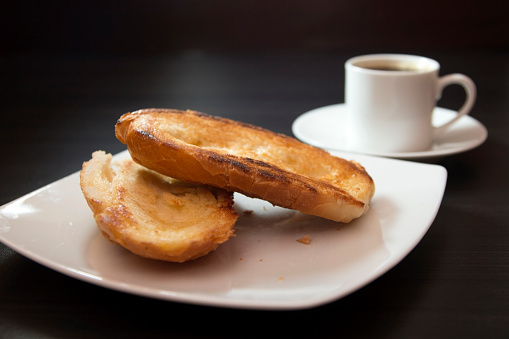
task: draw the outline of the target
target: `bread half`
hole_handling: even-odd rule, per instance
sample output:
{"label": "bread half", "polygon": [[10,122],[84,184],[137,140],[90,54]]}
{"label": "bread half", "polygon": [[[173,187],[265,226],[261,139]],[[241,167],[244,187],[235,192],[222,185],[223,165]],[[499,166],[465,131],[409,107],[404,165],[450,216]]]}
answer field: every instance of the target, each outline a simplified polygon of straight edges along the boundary
{"label": "bread half", "polygon": [[167,109],[145,109],[122,115],[116,125],[116,136],[121,142],[125,143],[133,159],[138,163],[155,171],[184,181],[209,185],[241,193],[247,196],[266,200],[277,206],[298,210],[305,213],[341,222],[348,222],[362,215],[367,211],[375,189],[373,180],[360,164],[334,156],[323,150],[303,143],[291,137],[273,132],[256,126],[192,111],[186,111]]}
{"label": "bread half", "polygon": [[186,183],[157,173],[135,163],[130,159],[122,161],[115,172],[111,164],[112,155],[101,151],[93,152],[92,159],[84,163],[80,175],[80,185],[87,202],[93,213],[98,227],[106,238],[143,257],[174,262],[183,262],[203,256],[214,250],[234,234],[233,228],[238,216],[233,207],[233,193],[213,187]]}

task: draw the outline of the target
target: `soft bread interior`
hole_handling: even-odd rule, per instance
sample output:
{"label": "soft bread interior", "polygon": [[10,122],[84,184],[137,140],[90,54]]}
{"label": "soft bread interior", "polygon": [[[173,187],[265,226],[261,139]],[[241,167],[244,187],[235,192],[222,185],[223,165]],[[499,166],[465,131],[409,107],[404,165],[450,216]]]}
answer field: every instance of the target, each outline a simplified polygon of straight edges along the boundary
{"label": "soft bread interior", "polygon": [[99,150],[93,153],[92,159],[84,164],[80,176],[82,191],[93,213],[98,227],[107,238],[135,253],[144,257],[169,261],[182,262],[205,255],[233,236],[233,227],[238,215],[233,208],[233,193],[212,187],[187,183],[159,174],[135,163],[131,159],[121,162],[115,172],[111,164],[111,155]]}

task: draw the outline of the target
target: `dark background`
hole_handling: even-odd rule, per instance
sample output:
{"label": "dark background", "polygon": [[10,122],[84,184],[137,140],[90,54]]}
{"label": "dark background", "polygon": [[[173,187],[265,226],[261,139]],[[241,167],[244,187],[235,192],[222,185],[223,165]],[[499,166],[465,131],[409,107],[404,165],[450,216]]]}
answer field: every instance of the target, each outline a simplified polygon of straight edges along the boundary
{"label": "dark background", "polygon": [[[480,148],[439,160],[449,173],[446,191],[438,216],[423,240],[401,263],[371,284],[342,299],[315,309],[291,312],[272,312],[220,309],[154,300],[112,291],[73,279],[26,259],[0,243],[0,338],[157,337],[259,338],[274,334],[300,338],[346,337],[431,338],[501,338],[509,334],[509,211],[507,202],[509,163],[509,12],[508,1],[441,1],[365,0],[265,1],[125,1],[0,1],[0,206],[78,170],[91,153],[99,148],[115,154],[125,148],[114,136],[114,125],[119,115],[139,108],[156,107],[188,108],[252,123],[291,135],[291,122],[302,113],[317,107],[343,102],[344,61],[350,57],[364,53],[395,52],[425,55],[440,60],[442,74],[457,72],[468,74],[478,85],[478,100],[471,114],[488,128],[489,139]],[[464,97],[461,89],[448,88],[439,106],[457,109]]]}
{"label": "dark background", "polygon": [[433,0],[421,1],[390,0],[384,1],[365,0],[349,1],[344,0],[246,1],[221,0],[215,1],[179,0],[139,1],[3,1],[1,20],[3,26],[1,39],[3,51],[38,53],[104,53],[157,55],[169,53],[192,52],[300,51],[316,53],[356,49],[383,50],[391,51],[403,49],[507,49],[509,38],[507,18],[508,8],[507,2],[494,0],[480,1]]}
{"label": "dark background", "polygon": [[[197,110],[261,125],[282,133],[291,134],[291,121],[310,109],[343,101],[344,62],[350,57],[366,53],[413,53],[435,58],[442,64],[441,75],[455,72],[468,74],[479,86],[478,103],[471,114],[494,129],[500,129],[507,119],[496,111],[508,111],[507,102],[496,102],[494,95],[507,92],[509,37],[509,6],[507,1],[491,0],[458,1],[454,0],[407,1],[399,0],[232,1],[161,0],[133,1],[1,1],[0,20],[0,99],[3,111],[0,115],[0,127],[5,131],[18,131],[25,137],[12,140],[7,132],[0,136],[1,150],[10,175],[27,172],[26,161],[40,163],[38,171],[44,171],[49,176],[25,174],[26,193],[60,177],[62,172],[51,169],[51,163],[67,152],[77,156],[57,167],[67,174],[74,172],[96,147],[115,153],[123,148],[110,132],[120,114],[145,107],[166,107]],[[457,110],[465,97],[461,88],[447,87],[440,106]],[[18,197],[18,191],[5,189],[3,203]],[[90,149],[76,151],[79,142],[90,142]],[[63,142],[54,131],[63,131],[70,140]],[[38,140],[51,141],[51,147],[44,147]],[[11,148],[11,142],[16,142],[20,149]],[[6,188],[14,184],[6,179]],[[275,114],[286,119],[272,119]]]}

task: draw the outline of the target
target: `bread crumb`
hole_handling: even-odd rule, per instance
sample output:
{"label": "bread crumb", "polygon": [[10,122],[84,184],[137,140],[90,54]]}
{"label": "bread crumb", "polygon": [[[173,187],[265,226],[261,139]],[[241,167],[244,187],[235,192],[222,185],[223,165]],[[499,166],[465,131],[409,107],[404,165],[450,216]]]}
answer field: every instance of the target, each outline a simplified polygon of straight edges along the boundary
{"label": "bread crumb", "polygon": [[310,244],[310,235],[305,235],[305,236],[299,239],[297,239],[298,242],[308,245]]}
{"label": "bread crumb", "polygon": [[283,278],[282,276],[278,278],[278,281],[283,281],[284,280],[284,276]]}
{"label": "bread crumb", "polygon": [[244,258],[240,258],[241,262],[243,259]]}
{"label": "bread crumb", "polygon": [[258,260],[261,262],[263,262],[263,259]]}

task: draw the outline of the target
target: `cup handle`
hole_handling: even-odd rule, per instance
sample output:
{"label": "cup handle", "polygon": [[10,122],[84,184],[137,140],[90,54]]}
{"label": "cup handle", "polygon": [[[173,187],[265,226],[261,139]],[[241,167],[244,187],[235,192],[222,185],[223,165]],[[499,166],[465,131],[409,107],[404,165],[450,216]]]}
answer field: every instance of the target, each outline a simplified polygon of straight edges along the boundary
{"label": "cup handle", "polygon": [[464,103],[458,111],[458,113],[456,117],[440,126],[434,128],[434,138],[440,135],[450,127],[454,123],[462,117],[470,112],[475,102],[477,93],[475,84],[470,78],[465,75],[461,74],[451,74],[438,78],[438,97],[439,99],[444,88],[449,85],[455,84],[459,85],[463,87],[466,93],[466,98]]}

